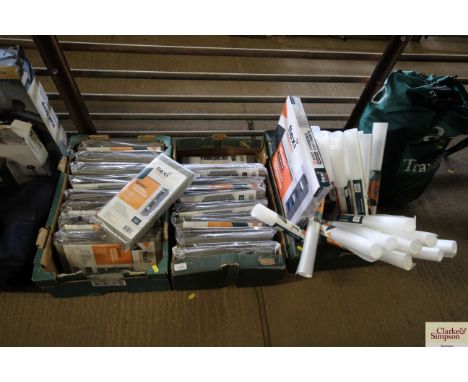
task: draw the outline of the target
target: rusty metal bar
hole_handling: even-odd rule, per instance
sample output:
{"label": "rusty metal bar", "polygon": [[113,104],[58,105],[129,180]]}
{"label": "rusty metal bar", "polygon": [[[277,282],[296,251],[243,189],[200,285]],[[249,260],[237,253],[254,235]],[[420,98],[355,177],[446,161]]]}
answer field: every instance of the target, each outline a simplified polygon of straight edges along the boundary
{"label": "rusty metal bar", "polygon": [[358,101],[345,125],[344,130],[355,127],[365,108],[368,103],[377,90],[381,87],[397,61],[408,42],[410,36],[393,36],[387,45],[383,54],[376,66]]}
{"label": "rusty metal bar", "polygon": [[[94,120],[176,120],[262,120],[266,121],[273,120],[278,120],[278,114],[246,114],[224,113],[101,113],[89,113]],[[306,117],[311,121],[345,121],[348,119],[348,115],[336,114],[311,114]],[[56,113],[58,117],[64,120],[70,119],[70,113]]]}
{"label": "rusty metal bar", "polygon": [[96,132],[93,122],[89,114],[86,106],[81,96],[80,92],[71,72],[66,59],[55,36],[33,36],[35,44],[47,68],[47,70],[53,80],[68,111],[70,116],[79,132],[91,134]]}
{"label": "rusty metal bar", "polygon": [[[107,78],[130,79],[190,80],[234,81],[288,82],[336,83],[365,83],[369,80],[369,76],[337,75],[321,75],[299,74],[279,74],[257,73],[232,73],[210,72],[180,72],[158,71],[126,70],[98,69],[71,69],[71,72],[75,78]],[[47,76],[48,72],[46,68],[34,68],[35,73],[39,76]]]}
{"label": "rusty metal bar", "polygon": [[[197,102],[202,103],[282,103],[286,100],[286,95],[280,96],[269,96],[215,95],[170,95],[148,94],[115,94],[93,93],[82,93],[82,96],[85,101],[116,102],[164,102],[183,103],[188,102],[193,103]],[[358,97],[331,97],[309,96],[300,96],[303,103],[338,104],[352,104],[357,102]],[[52,92],[47,94],[50,100],[61,100],[59,93]]]}
{"label": "rusty metal bar", "polygon": [[[93,42],[67,41],[60,41],[61,46],[64,51],[100,52],[117,53],[144,54],[179,55],[214,56],[243,57],[284,58],[311,59],[338,60],[380,60],[381,53],[373,52],[333,51],[322,51],[291,49],[270,49],[248,48],[211,47],[189,46],[175,46],[140,44],[105,43]],[[468,55],[464,54],[410,53],[405,53],[400,56],[400,61],[429,62],[468,62]],[[24,48],[35,48],[31,39],[0,37],[0,45],[20,45]]]}

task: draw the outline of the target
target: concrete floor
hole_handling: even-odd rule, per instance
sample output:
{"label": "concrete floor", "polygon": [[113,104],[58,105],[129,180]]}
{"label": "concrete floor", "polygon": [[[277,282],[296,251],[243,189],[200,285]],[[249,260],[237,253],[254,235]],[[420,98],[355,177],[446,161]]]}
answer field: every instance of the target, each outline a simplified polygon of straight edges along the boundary
{"label": "concrete floor", "polygon": [[[402,208],[387,208],[384,212],[418,216],[418,229],[439,233],[441,237],[458,241],[459,253],[455,258],[436,263],[418,261],[417,267],[409,273],[384,264],[337,271],[317,272],[312,280],[294,280],[275,286],[256,288],[227,288],[216,290],[195,291],[195,298],[189,299],[190,292],[173,291],[134,294],[114,293],[98,297],[56,299],[44,293],[0,292],[0,346],[126,346],[226,346],[352,346],[424,346],[424,323],[428,321],[468,321],[468,166],[468,149],[443,162],[431,185],[422,197]],[[99,55],[68,53],[69,59],[73,67],[106,67],[139,69],[305,73],[370,74],[373,64],[365,62],[320,62],[300,60],[198,58],[190,61],[183,57],[157,56]],[[81,91],[201,94],[262,94],[359,95],[361,85],[278,84],[230,83],[224,86],[213,84],[175,83],[171,81],[133,81],[132,87],[120,80],[79,80]],[[276,47],[320,49],[382,51],[384,43],[378,40],[360,40],[344,41],[334,38],[289,38],[189,37],[185,38],[163,37],[119,37],[111,40],[175,44]],[[409,45],[408,51],[468,52],[466,40],[434,38]],[[405,62],[402,67],[428,72],[453,74],[468,77],[467,64],[430,64]],[[186,111],[213,110],[206,105],[146,105],[124,104],[120,108],[162,111],[174,106]],[[126,129],[130,126],[145,129],[200,128],[200,123],[159,123],[134,123],[118,126]],[[253,105],[216,105],[226,112],[252,112]],[[309,111],[338,113],[332,105],[308,105]],[[230,129],[240,124],[229,123],[220,125],[212,122],[202,127]],[[279,112],[280,105],[263,105],[261,112]],[[116,105],[91,104],[89,108],[98,112]],[[117,129],[114,123],[103,123],[102,128]],[[28,52],[39,65],[33,52]]]}

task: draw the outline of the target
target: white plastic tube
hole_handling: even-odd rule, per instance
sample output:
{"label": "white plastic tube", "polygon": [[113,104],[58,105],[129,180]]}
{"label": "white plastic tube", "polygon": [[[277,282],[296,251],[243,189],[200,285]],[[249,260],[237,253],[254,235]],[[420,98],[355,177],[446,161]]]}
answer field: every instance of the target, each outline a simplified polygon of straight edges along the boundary
{"label": "white plastic tube", "polygon": [[369,185],[368,194],[370,210],[372,215],[376,214],[378,201],[381,176],[381,172],[388,128],[388,123],[380,122],[373,123],[372,136],[372,147],[370,164]]}
{"label": "white plastic tube", "polygon": [[435,247],[427,247],[423,246],[420,251],[416,254],[413,254],[412,257],[415,258],[425,260],[438,262],[442,261],[444,255],[443,251],[439,248]]}
{"label": "white plastic tube", "polygon": [[298,266],[296,272],[297,275],[308,278],[312,278],[313,274],[318,242],[320,234],[320,230],[321,224],[313,220],[313,218],[309,218],[308,224],[306,232],[304,241],[303,248]]}
{"label": "white plastic tube", "polygon": [[444,252],[444,257],[451,258],[453,258],[457,253],[457,242],[452,240],[446,240],[440,239],[436,241],[435,247],[440,249]]}
{"label": "white plastic tube", "polygon": [[261,222],[284,231],[300,241],[304,240],[304,233],[302,229],[298,226],[278,214],[265,206],[261,204],[256,204],[251,211],[251,216]]}
{"label": "white plastic tube", "polygon": [[367,191],[365,183],[359,137],[358,130],[355,128],[347,130],[343,133],[347,168],[347,177],[351,187],[351,192],[352,196],[354,213],[360,215],[368,215],[368,210]]}
{"label": "white plastic tube", "polygon": [[323,234],[327,237],[333,240],[352,251],[354,249],[376,260],[380,258],[382,254],[383,250],[381,245],[362,237],[352,233],[336,227],[329,226],[322,229]]}
{"label": "white plastic tube", "polygon": [[437,235],[433,233],[422,231],[416,231],[410,235],[412,236],[410,237],[415,238],[421,240],[425,246],[429,247],[433,247],[436,245],[437,241]]}
{"label": "white plastic tube", "polygon": [[404,270],[409,271],[414,268],[415,264],[413,262],[411,255],[403,252],[394,250],[395,251],[390,251],[384,250],[380,260],[384,262],[395,266]]}
{"label": "white plastic tube", "polygon": [[407,253],[411,254],[413,257],[418,254],[421,250],[423,246],[423,244],[421,240],[412,238],[408,238],[399,236],[396,237],[397,241],[397,250]]}
{"label": "white plastic tube", "polygon": [[378,231],[399,235],[408,236],[415,232],[416,226],[416,219],[402,216],[396,216],[380,214],[382,215],[359,216],[346,214],[337,215],[337,220],[351,223],[360,224]]}
{"label": "white plastic tube", "polygon": [[363,169],[363,174],[365,183],[366,191],[367,191],[369,183],[370,167],[370,163],[372,148],[372,134],[364,134],[361,130],[359,133],[359,137],[361,153]]}
{"label": "white plastic tube", "polygon": [[329,135],[329,156],[331,163],[335,186],[337,191],[337,196],[340,213],[347,213],[351,212],[351,202],[348,187],[348,180],[346,174],[345,154],[344,151],[343,135],[340,130]]}
{"label": "white plastic tube", "polygon": [[374,241],[382,246],[386,250],[392,251],[396,249],[397,245],[397,239],[390,235],[368,228],[364,226],[336,221],[330,221],[329,224],[338,228],[340,228],[366,238]]}
{"label": "white plastic tube", "polygon": [[380,122],[374,122],[372,130],[372,152],[370,166],[370,171],[381,171],[382,166],[387,133],[388,127],[388,123]]}

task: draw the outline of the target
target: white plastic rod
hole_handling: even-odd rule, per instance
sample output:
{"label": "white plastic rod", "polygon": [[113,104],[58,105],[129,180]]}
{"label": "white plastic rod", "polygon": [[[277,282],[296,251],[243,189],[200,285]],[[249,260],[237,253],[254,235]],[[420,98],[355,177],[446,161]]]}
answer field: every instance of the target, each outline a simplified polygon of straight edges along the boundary
{"label": "white plastic rod", "polygon": [[423,246],[423,244],[421,240],[417,239],[409,238],[398,236],[396,237],[397,241],[397,250],[407,253],[411,254],[413,257],[418,254],[421,250]]}
{"label": "white plastic rod", "polygon": [[445,257],[449,258],[453,258],[457,253],[457,242],[452,240],[446,240],[440,239],[436,241],[435,247],[440,248],[443,252]]}
{"label": "white plastic rod", "polygon": [[420,251],[416,254],[413,254],[412,257],[414,258],[431,261],[440,262],[441,262],[444,256],[444,255],[443,251],[439,248],[435,247],[427,247],[423,246]]}
{"label": "white plastic rod", "polygon": [[380,258],[382,254],[383,249],[381,245],[362,237],[352,233],[339,228],[324,224],[321,231],[324,236],[335,241],[348,249],[352,251],[354,249],[376,260]]}
{"label": "white plastic rod", "polygon": [[413,262],[411,255],[403,252],[394,250],[395,251],[390,251],[384,250],[380,260],[384,262],[395,266],[404,270],[409,271],[414,268],[415,264]]}
{"label": "white plastic rod", "polygon": [[372,150],[372,134],[364,134],[361,130],[359,133],[359,137],[361,152],[362,161],[363,167],[363,171],[366,188],[367,189],[369,185],[370,167],[371,154]]}
{"label": "white plastic rod", "polygon": [[367,189],[365,189],[365,184],[362,160],[358,130],[355,128],[347,130],[343,133],[346,159],[347,165],[347,177],[350,185],[353,204],[354,213],[360,215],[368,215]]}
{"label": "white plastic rod", "polygon": [[303,231],[300,227],[288,220],[278,214],[272,210],[261,204],[256,204],[251,211],[251,216],[261,222],[284,231],[298,240],[303,241],[305,236]]}
{"label": "white plastic rod", "polygon": [[336,220],[346,222],[357,224],[361,224],[369,228],[375,229],[375,230],[391,234],[408,236],[415,232],[416,226],[416,219],[402,216],[384,215],[377,215],[361,216],[346,214],[339,214]]}
{"label": "white plastic rod", "polygon": [[370,164],[369,185],[368,193],[370,210],[372,215],[376,214],[378,202],[381,177],[381,173],[388,127],[388,123],[380,122],[373,123],[372,136],[372,147]]}
{"label": "white plastic rod", "polygon": [[340,228],[350,232],[374,241],[381,245],[385,249],[391,251],[397,249],[397,239],[393,236],[371,229],[362,225],[348,223],[337,221],[330,221],[329,224],[338,228]]}
{"label": "white plastic rod", "polygon": [[329,155],[334,179],[334,183],[336,188],[340,213],[347,213],[351,212],[351,201],[348,186],[348,180],[346,174],[345,154],[344,149],[343,135],[340,130],[329,135]]}
{"label": "white plastic rod", "polygon": [[302,254],[301,252],[300,260],[296,272],[297,275],[308,278],[312,278],[313,274],[318,242],[320,234],[320,230],[321,224],[317,222],[312,218],[309,218],[308,224],[303,245]]}

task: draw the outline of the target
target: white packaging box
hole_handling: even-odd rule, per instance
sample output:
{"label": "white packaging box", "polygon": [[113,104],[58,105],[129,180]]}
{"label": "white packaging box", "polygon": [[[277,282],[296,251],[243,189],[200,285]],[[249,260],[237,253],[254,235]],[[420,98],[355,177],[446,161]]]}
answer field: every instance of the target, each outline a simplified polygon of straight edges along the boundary
{"label": "white packaging box", "polygon": [[9,125],[0,125],[0,157],[7,158],[7,165],[16,182],[23,183],[32,180],[34,176],[49,174],[48,167],[46,163],[48,157],[48,153],[43,145],[39,140],[30,123],[15,120]]}
{"label": "white packaging box", "polygon": [[278,142],[278,147],[272,158],[272,165],[276,184],[285,213],[287,219],[296,224],[306,217],[312,216],[314,210],[329,191],[330,185],[323,161],[303,108],[300,98],[288,95],[276,130],[276,135]]}
{"label": "white packaging box", "polygon": [[161,153],[149,164],[98,212],[97,221],[103,229],[127,247],[133,244],[150,228],[157,218],[165,212],[185,190],[192,181],[195,174],[166,155]]}

